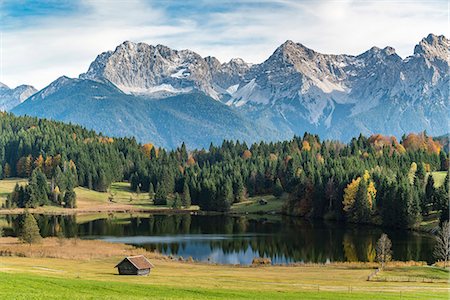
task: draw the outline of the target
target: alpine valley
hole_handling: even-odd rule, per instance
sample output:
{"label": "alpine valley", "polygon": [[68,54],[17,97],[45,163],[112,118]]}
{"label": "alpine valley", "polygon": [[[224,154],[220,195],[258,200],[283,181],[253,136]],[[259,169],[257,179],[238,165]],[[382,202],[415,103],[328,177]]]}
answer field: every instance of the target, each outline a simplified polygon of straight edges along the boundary
{"label": "alpine valley", "polygon": [[[276,49],[268,59],[259,64],[251,64],[237,58],[223,64],[213,57],[203,57],[190,50],[174,50],[162,45],[153,46],[142,43],[124,42],[114,50],[102,53],[92,62],[87,72],[76,78],[61,77],[37,93],[30,87],[19,87],[13,90],[0,86],[0,109],[10,111],[17,115],[28,115],[75,123],[114,136],[135,136],[141,142],[151,142],[161,147],[174,148],[184,141],[189,148],[208,147],[211,142],[219,143],[224,139],[236,139],[250,143],[262,140],[279,140],[309,132],[319,134],[322,138],[346,140],[361,133],[368,135],[375,133],[398,136],[406,133],[426,130],[431,135],[448,134],[449,94],[449,58],[450,45],[447,37],[430,34],[417,44],[412,55],[403,59],[390,47],[381,48],[374,47],[357,56],[321,54],[298,43],[287,41]],[[22,103],[25,95],[30,97]]]}

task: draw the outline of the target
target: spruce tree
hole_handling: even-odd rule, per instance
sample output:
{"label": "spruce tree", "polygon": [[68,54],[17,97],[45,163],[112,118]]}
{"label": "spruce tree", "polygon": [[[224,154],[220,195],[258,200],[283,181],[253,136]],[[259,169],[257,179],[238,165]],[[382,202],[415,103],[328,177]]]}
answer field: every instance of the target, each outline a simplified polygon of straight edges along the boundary
{"label": "spruce tree", "polygon": [[282,196],[283,192],[283,188],[281,182],[279,178],[277,178],[275,182],[275,185],[273,189],[273,194],[276,198],[280,198]]}
{"label": "spruce tree", "polygon": [[186,181],[184,183],[183,190],[183,194],[182,203],[183,207],[188,208],[190,208],[191,204],[191,200],[190,191],[189,187]]}
{"label": "spruce tree", "polygon": [[36,207],[40,205],[44,205],[48,204],[49,200],[48,201],[49,188],[46,177],[44,173],[38,169],[34,169],[32,173],[27,187],[27,192],[29,196],[28,198],[27,207]]}
{"label": "spruce tree", "polygon": [[154,188],[153,183],[150,182],[149,187],[149,199],[152,200],[153,200],[155,196],[155,192]]}
{"label": "spruce tree", "polygon": [[158,183],[157,185],[154,202],[155,205],[167,205],[167,193],[164,186],[163,185]]}
{"label": "spruce tree", "polygon": [[423,197],[421,199],[421,207],[422,213],[423,215],[427,215],[431,206],[433,206],[434,202],[435,202],[434,198],[435,198],[434,180],[432,175],[430,174],[428,177],[426,186],[425,187],[425,193]]}
{"label": "spruce tree", "polygon": [[180,196],[179,193],[175,193],[174,199],[172,203],[172,209],[179,209],[181,206],[182,205],[181,201],[182,201]]}
{"label": "spruce tree", "polygon": [[219,193],[216,200],[216,205],[212,209],[217,211],[224,212],[228,212],[234,199],[232,185],[230,180],[226,180],[219,190]]}
{"label": "spruce tree", "polygon": [[234,203],[239,203],[245,200],[245,188],[242,177],[240,174],[237,174],[236,177],[236,181],[233,188],[235,197],[234,198]]}
{"label": "spruce tree", "polygon": [[42,238],[39,231],[39,228],[37,224],[36,220],[33,215],[27,212],[26,211],[25,215],[20,231],[19,239],[22,241],[27,243],[31,245],[31,244],[39,242]]}
{"label": "spruce tree", "polygon": [[65,207],[68,208],[76,208],[76,194],[73,188],[67,190],[64,196]]}
{"label": "spruce tree", "polygon": [[351,218],[353,222],[368,223],[370,220],[370,209],[368,200],[367,189],[367,185],[366,181],[362,179],[359,183],[358,189],[356,193],[354,206],[353,207],[351,211]]}

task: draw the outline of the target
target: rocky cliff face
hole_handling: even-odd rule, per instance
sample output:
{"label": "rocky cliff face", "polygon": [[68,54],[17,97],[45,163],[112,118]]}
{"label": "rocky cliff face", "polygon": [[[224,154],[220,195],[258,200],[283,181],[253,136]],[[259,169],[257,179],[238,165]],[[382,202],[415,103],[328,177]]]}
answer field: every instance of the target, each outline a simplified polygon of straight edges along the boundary
{"label": "rocky cliff face", "polygon": [[241,60],[237,59],[221,65],[214,57],[203,58],[195,52],[188,50],[177,51],[162,45],[153,46],[142,43],[125,42],[112,51],[106,52],[99,55],[89,68],[87,73],[80,75],[80,79],[105,80],[110,81],[123,91],[127,93],[145,95],[160,98],[177,94],[189,93],[193,91],[199,91],[217,100],[221,99],[221,94],[225,94],[228,83],[237,83],[244,72],[248,69],[248,65]]}
{"label": "rocky cliff face", "polygon": [[10,88],[4,84],[0,83],[0,111],[8,111],[10,110],[24,101],[33,94],[38,91],[33,87],[28,85],[20,85],[13,89]]}

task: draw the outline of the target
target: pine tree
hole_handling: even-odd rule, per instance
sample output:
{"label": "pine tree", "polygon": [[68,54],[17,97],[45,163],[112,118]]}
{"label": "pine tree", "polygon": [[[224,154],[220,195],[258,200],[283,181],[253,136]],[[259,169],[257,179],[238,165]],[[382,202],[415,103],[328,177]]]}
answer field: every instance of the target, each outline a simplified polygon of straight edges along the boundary
{"label": "pine tree", "polygon": [[99,173],[99,177],[98,182],[96,186],[96,190],[102,192],[106,192],[108,189],[109,188],[109,184],[105,173],[102,169]]}
{"label": "pine tree", "polygon": [[408,227],[414,227],[419,223],[421,219],[420,198],[419,193],[422,190],[414,185],[412,186],[408,186],[405,193],[407,208],[406,215],[408,222]]}
{"label": "pine tree", "polygon": [[182,203],[183,207],[188,208],[190,208],[191,204],[191,200],[190,191],[189,187],[186,181],[184,183],[183,190],[183,194]]}
{"label": "pine tree", "polygon": [[65,192],[64,199],[65,207],[68,208],[76,208],[76,194],[73,188],[71,188]]}
{"label": "pine tree", "polygon": [[158,183],[156,189],[155,197],[154,202],[155,205],[167,205],[167,193],[164,186],[163,185]]}
{"label": "pine tree", "polygon": [[416,178],[419,182],[422,187],[425,185],[426,172],[424,166],[425,165],[421,162],[420,161],[417,165]]}
{"label": "pine tree", "polygon": [[435,201],[434,197],[435,195],[434,182],[433,176],[430,174],[428,177],[427,182],[425,188],[425,194],[421,199],[421,207],[422,213],[423,215],[427,215],[431,206],[432,206]]}
{"label": "pine tree", "polygon": [[49,188],[45,174],[39,169],[35,169],[32,173],[27,187],[27,192],[29,196],[28,198],[27,207],[36,207],[39,205],[44,205],[48,204],[48,200]]}
{"label": "pine tree", "polygon": [[182,203],[181,202],[181,198],[179,194],[180,193],[175,193],[174,199],[172,203],[172,209],[178,209],[180,208]]}
{"label": "pine tree", "polygon": [[281,179],[277,178],[275,184],[273,191],[273,195],[277,198],[280,198],[282,195],[284,191],[280,180]]}
{"label": "pine tree", "polygon": [[149,187],[149,198],[150,200],[154,200],[155,195],[155,191],[154,188],[153,183],[150,182]]}
{"label": "pine tree", "polygon": [[37,224],[36,220],[33,215],[27,212],[25,215],[20,232],[20,234],[19,239],[24,242],[31,244],[39,242],[42,238],[40,234],[38,225]]}
{"label": "pine tree", "polygon": [[218,196],[216,200],[216,205],[211,209],[222,212],[228,212],[234,199],[232,185],[230,180],[226,180],[219,190]]}
{"label": "pine tree", "polygon": [[234,175],[233,191],[234,197],[234,203],[239,203],[245,200],[245,188],[243,180],[241,175],[236,173]]}

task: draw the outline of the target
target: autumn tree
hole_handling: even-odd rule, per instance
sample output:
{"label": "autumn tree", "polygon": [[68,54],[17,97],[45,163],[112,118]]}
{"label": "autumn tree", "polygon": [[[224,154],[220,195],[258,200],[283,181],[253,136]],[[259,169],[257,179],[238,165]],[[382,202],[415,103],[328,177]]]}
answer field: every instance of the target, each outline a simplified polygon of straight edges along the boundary
{"label": "autumn tree", "polygon": [[245,150],[242,155],[243,160],[244,159],[248,159],[252,157],[252,153],[248,150]]}
{"label": "autumn tree", "polygon": [[34,163],[34,168],[37,169],[42,169],[40,170],[44,171],[44,159],[41,153],[35,160]]}
{"label": "autumn tree", "polygon": [[373,209],[377,191],[374,182],[371,180],[369,172],[366,169],[362,178],[360,177],[352,180],[347,186],[344,190],[343,204],[343,208],[349,218],[354,222],[366,222],[370,221],[370,214],[372,209]]}
{"label": "autumn tree", "polygon": [[61,204],[62,201],[60,199],[61,192],[58,186],[55,186],[55,187],[52,192],[53,196],[53,202],[56,203]]}
{"label": "autumn tree", "polygon": [[348,184],[346,188],[344,189],[344,193],[343,202],[344,208],[343,208],[345,212],[349,212],[352,208],[354,204],[360,181],[361,181],[361,176],[357,178],[352,180],[352,182]]}

